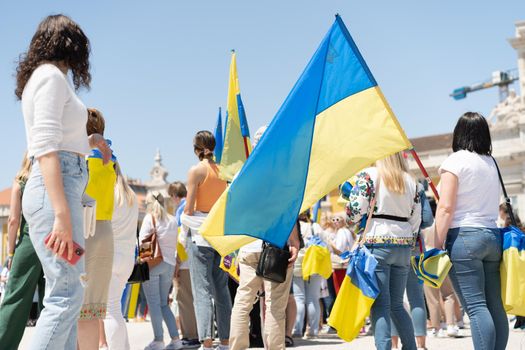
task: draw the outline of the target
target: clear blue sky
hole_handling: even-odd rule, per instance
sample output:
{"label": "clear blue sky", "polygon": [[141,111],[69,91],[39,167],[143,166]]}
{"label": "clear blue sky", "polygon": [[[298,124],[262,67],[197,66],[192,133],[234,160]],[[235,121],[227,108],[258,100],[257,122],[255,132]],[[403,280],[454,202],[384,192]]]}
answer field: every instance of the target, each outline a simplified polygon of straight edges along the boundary
{"label": "clear blue sky", "polygon": [[34,1],[2,1],[0,5],[0,89],[1,123],[0,148],[3,154],[0,176],[0,189],[8,186],[17,170],[25,147],[25,137],[20,106],[13,94],[15,62],[19,54],[26,50],[37,25],[44,16],[55,13],[67,14],[80,24],[91,41],[93,85],[90,91],[81,91],[81,97],[86,105],[99,108],[107,118],[107,136],[111,138],[125,173],[135,178],[148,179],[156,148],[160,148],[171,180],[185,179],[187,169],[195,160],[192,150],[192,137],[197,130],[214,128],[218,106],[225,106],[230,53],[232,47],[238,52],[238,69],[242,95],[252,133],[260,126],[271,120],[334,20],[334,13],[340,13],[407,134],[414,137],[451,131],[458,116],[469,109],[488,114],[499,99],[496,88],[476,93],[461,102],[447,96],[454,88],[489,78],[493,70],[516,68],[516,54],[505,39],[514,36],[514,21],[525,19],[525,0],[515,0],[502,2],[458,1],[316,1],[312,0],[232,1]]}

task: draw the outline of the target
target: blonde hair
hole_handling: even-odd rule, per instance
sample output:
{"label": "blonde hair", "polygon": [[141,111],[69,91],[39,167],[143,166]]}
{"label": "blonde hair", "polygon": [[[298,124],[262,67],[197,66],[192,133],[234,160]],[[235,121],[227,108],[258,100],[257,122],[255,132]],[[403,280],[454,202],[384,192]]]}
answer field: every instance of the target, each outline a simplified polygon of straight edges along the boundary
{"label": "blonde hair", "polygon": [[128,206],[133,206],[136,196],[136,195],[129,185],[122,173],[118,161],[115,164],[115,169],[117,177],[115,188],[115,202],[118,207],[122,207],[126,202]]}
{"label": "blonde hair", "polygon": [[27,181],[28,178],[31,171],[32,166],[32,162],[31,161],[27,156],[27,151],[26,151],[19,171],[15,177],[16,182],[23,182]]}
{"label": "blonde hair", "polygon": [[406,161],[401,153],[399,152],[380,160],[376,161],[376,166],[378,170],[378,176],[381,180],[384,186],[386,186],[390,192],[400,194],[404,194],[406,190],[405,184],[404,173],[411,175]]}
{"label": "blonde hair", "polygon": [[147,212],[153,216],[157,221],[163,221],[167,219],[168,215],[164,206],[165,201],[161,193],[157,191],[149,192],[146,199],[147,207]]}

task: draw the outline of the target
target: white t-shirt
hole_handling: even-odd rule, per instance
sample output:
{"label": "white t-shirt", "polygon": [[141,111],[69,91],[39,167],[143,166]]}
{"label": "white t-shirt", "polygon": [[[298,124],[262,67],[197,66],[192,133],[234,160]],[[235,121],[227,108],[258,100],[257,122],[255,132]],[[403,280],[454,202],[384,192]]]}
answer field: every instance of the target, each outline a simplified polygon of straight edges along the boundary
{"label": "white t-shirt", "polygon": [[56,151],[67,151],[82,154],[89,154],[90,150],[86,129],[87,117],[87,109],[77,96],[67,80],[67,76],[61,72],[54,64],[42,64],[34,70],[23,91],[21,102],[25,123],[28,153],[29,157],[38,157]]}
{"label": "white t-shirt", "polygon": [[129,251],[127,248],[131,247],[131,251],[134,251],[132,247],[135,247],[136,241],[137,227],[139,210],[138,207],[138,203],[135,195],[134,194],[132,206],[130,206],[126,199],[121,207],[115,200],[112,220],[113,236],[115,244],[115,247],[119,247],[118,250],[124,250]]}
{"label": "white t-shirt", "polygon": [[456,203],[456,207],[450,228],[464,227],[479,227],[496,228],[496,222],[499,212],[500,190],[500,186],[496,167],[493,160],[490,156],[486,156],[464,150],[461,150],[450,155],[442,164],[439,170],[440,175],[445,171],[455,174],[458,179],[458,185]]}
{"label": "white t-shirt", "polygon": [[[178,226],[174,217],[170,216],[165,220],[156,220],[157,237],[164,261],[169,264],[175,266],[176,264],[176,257],[177,251],[176,251],[178,235]],[[141,240],[148,236],[153,228],[152,215],[147,213],[143,220],[139,235],[139,239]]]}

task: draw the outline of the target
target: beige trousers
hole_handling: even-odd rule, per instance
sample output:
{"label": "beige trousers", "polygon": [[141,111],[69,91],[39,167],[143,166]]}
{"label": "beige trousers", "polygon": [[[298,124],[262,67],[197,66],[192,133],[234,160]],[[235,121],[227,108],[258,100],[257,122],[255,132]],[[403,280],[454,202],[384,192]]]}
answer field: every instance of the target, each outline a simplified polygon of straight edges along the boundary
{"label": "beige trousers", "polygon": [[194,307],[189,269],[181,269],[179,272],[179,277],[175,279],[176,291],[176,297],[179,313],[179,318],[182,336],[183,338],[192,339],[199,339],[198,334]]}
{"label": "beige trousers", "polygon": [[443,282],[442,286],[438,289],[430,287],[426,285],[424,287],[424,291],[429,311],[429,315],[431,323],[431,327],[439,331],[443,312],[444,310],[445,321],[447,325],[453,325],[462,318],[459,309],[459,302],[456,295],[449,277],[447,277]]}
{"label": "beige trousers", "polygon": [[261,253],[241,253],[239,257],[240,275],[239,285],[232,310],[230,336],[230,350],[246,350],[249,346],[249,329],[250,313],[256,300],[258,291],[264,288],[266,310],[264,324],[264,332],[263,336],[267,349],[274,350],[280,350],[285,349],[285,330],[286,310],[292,277],[292,267],[288,268],[286,281],[282,283],[278,283],[267,281],[257,276],[255,272]]}

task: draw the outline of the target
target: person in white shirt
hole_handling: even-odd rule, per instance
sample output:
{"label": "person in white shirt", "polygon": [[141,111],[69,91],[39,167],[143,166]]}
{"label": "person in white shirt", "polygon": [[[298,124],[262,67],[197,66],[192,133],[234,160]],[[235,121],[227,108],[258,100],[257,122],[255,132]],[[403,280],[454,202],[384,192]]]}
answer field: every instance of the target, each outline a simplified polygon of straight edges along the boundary
{"label": "person in white shirt", "polygon": [[[26,185],[22,203],[23,212],[29,226],[29,235],[43,268],[47,286],[44,298],[44,307],[33,335],[31,349],[58,349],[77,350],[77,322],[83,299],[83,289],[84,259],[72,242],[84,247],[82,195],[87,184],[87,171],[84,156],[90,152],[90,148],[97,148],[102,152],[104,163],[109,160],[111,153],[102,136],[97,134],[88,137],[86,130],[87,109],[75,93],[82,87],[89,88],[91,80],[89,58],[90,46],[89,41],[79,25],[65,15],[53,15],[45,18],[39,25],[26,54],[22,55],[16,71],[16,97],[21,100],[26,132],[28,156],[34,163]],[[68,72],[72,75],[73,87],[68,80]],[[67,263],[64,259],[77,262]]]}
{"label": "person in white shirt", "polygon": [[496,222],[498,218],[500,195],[500,187],[496,162],[492,157],[492,147],[489,126],[484,117],[477,113],[468,112],[459,118],[454,130],[452,147],[454,152],[442,164],[439,170],[441,176],[440,187],[440,200],[437,207],[435,222],[436,224],[435,247],[442,248],[446,245],[452,264],[449,275],[461,302],[471,322],[472,338],[475,349],[505,349],[508,338],[509,328],[501,297],[500,278],[500,264],[502,257],[502,236],[497,228]]}
{"label": "person in white shirt", "polygon": [[105,334],[105,339],[109,349],[116,349],[129,350],[130,347],[126,325],[121,309],[121,300],[124,288],[133,269],[135,260],[135,249],[137,233],[138,217],[139,212],[138,207],[138,202],[135,194],[122,174],[119,164],[116,163],[117,182],[115,188],[115,197],[112,223],[114,246],[114,253],[113,260],[112,277],[109,288],[107,307],[107,315],[103,322]]}
{"label": "person in white shirt", "polygon": [[[176,251],[178,231],[177,221],[171,215],[167,214],[164,204],[164,198],[159,192],[154,192],[149,194],[146,200],[147,208],[147,213],[143,220],[139,235],[140,242],[150,235],[154,233],[156,236],[162,256],[162,261],[154,267],[150,266],[150,279],[143,283],[144,290],[150,313],[152,327],[154,334],[154,339],[149,345],[145,347],[145,350],[161,350],[166,349],[171,350],[184,348],[182,342],[179,338],[175,317],[168,304],[168,298],[175,270],[176,262]],[[163,319],[167,327],[172,341],[164,348],[164,335],[162,323]]]}
{"label": "person in white shirt", "polygon": [[344,218],[340,215],[335,214],[331,219],[331,222],[334,228],[335,233],[331,235],[332,239],[328,241],[332,251],[331,257],[333,270],[332,279],[336,296],[339,291],[346,275],[347,266],[347,262],[340,258],[339,255],[347,251],[350,251],[353,246],[355,241],[355,237],[347,226]]}
{"label": "person in white shirt", "polygon": [[[403,297],[410,268],[410,262],[411,250],[415,242],[421,219],[421,208],[418,187],[415,179],[409,173],[406,161],[400,152],[376,162],[376,166],[364,170],[358,174],[355,185],[352,189],[346,209],[348,223],[360,224],[363,217],[371,212],[370,228],[367,232],[363,232],[365,245],[377,260],[378,264],[375,271],[380,291],[371,309],[371,319],[374,332],[375,343],[377,350],[390,350],[392,347],[390,321],[394,321],[405,350],[417,350],[412,322],[409,313],[404,309]],[[371,208],[375,200],[375,206]]]}

